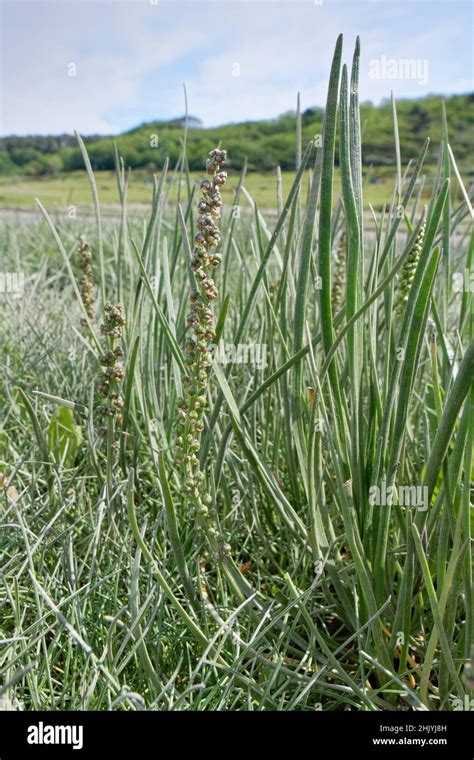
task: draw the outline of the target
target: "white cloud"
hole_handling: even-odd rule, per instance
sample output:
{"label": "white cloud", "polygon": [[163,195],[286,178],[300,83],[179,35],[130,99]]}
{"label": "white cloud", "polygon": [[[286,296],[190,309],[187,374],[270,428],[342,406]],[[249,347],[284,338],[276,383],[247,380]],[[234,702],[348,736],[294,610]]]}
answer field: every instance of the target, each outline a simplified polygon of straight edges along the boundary
{"label": "white cloud", "polygon": [[[433,4],[415,3],[328,2],[320,6],[310,0],[287,2],[268,1],[188,2],[181,0],[159,0],[155,7],[145,0],[34,0],[3,0],[1,133],[81,131],[114,133],[146,119],[171,117],[183,112],[182,82],[186,81],[190,111],[209,125],[238,120],[274,116],[295,106],[297,90],[301,91],[303,107],[324,103],[331,59],[336,37],[341,30],[345,36],[345,60],[350,63],[356,33],[362,38],[361,98],[378,101],[394,90],[396,97],[413,96],[432,91],[448,92],[469,90],[471,73],[469,20],[470,6],[466,3]],[[420,58],[428,60],[429,78],[425,87],[413,82],[369,79],[369,61],[382,55],[398,58]],[[77,77],[67,76],[67,63],[77,63]],[[231,75],[235,64],[240,64],[240,76]]]}

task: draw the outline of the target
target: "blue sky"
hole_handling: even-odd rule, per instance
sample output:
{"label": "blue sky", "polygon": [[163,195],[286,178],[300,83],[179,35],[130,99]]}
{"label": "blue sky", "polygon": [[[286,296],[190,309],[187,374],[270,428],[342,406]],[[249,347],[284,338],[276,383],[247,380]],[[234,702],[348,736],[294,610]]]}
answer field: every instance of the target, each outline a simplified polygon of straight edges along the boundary
{"label": "blue sky", "polygon": [[[294,108],[298,90],[304,108],[324,102],[332,51],[339,31],[344,33],[345,61],[350,61],[356,34],[362,38],[361,99],[378,102],[393,90],[396,97],[414,97],[433,92],[445,94],[467,92],[473,89],[472,4],[447,0],[378,0],[342,2],[337,0],[276,2],[272,0],[14,0],[1,0],[0,134],[57,133],[78,130],[82,133],[117,133],[148,120],[172,118],[184,112],[183,82],[187,89],[190,113],[197,115],[208,126],[249,119],[270,118]],[[397,66],[408,60],[417,62],[418,74],[409,78]],[[374,61],[381,62],[380,74],[374,76]],[[387,76],[389,61],[395,61],[395,69]]]}

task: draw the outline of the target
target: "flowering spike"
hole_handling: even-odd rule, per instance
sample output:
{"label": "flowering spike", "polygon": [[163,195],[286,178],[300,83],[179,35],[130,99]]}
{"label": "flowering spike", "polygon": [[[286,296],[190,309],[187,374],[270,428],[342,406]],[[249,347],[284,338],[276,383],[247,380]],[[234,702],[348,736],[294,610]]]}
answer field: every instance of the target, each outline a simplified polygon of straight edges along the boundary
{"label": "flowering spike", "polygon": [[185,468],[185,493],[191,504],[199,525],[205,530],[217,558],[228,553],[228,545],[215,526],[210,524],[212,496],[203,489],[204,474],[201,470],[198,457],[201,433],[204,429],[203,419],[207,401],[206,396],[209,369],[212,363],[212,350],[215,337],[212,303],[218,296],[216,285],[209,273],[217,268],[223,258],[215,252],[221,240],[217,221],[221,214],[222,200],[220,190],[227,180],[227,173],[221,169],[227,158],[226,151],[216,148],[210,151],[206,164],[207,176],[201,180],[199,187],[201,194],[197,207],[199,212],[195,242],[189,267],[194,271],[197,291],[190,296],[190,312],[186,317],[186,322],[191,334],[185,345],[185,365],[189,369],[184,384],[184,398],[179,400],[178,431],[175,443],[177,450],[176,458]]}

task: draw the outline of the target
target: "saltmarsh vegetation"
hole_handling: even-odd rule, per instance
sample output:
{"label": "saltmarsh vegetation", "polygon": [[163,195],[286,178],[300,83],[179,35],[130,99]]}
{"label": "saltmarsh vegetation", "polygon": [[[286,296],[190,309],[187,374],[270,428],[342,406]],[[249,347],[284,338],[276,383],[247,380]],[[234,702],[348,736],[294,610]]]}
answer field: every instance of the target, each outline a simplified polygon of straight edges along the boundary
{"label": "saltmarsh vegetation", "polygon": [[[52,219],[39,201],[42,221],[5,229],[3,244],[4,269],[23,268],[28,276],[24,299],[2,298],[1,550],[0,657],[3,702],[28,709],[407,710],[467,709],[471,706],[473,613],[471,477],[472,473],[474,344],[472,338],[472,292],[452,288],[453,274],[472,271],[472,209],[451,149],[445,120],[437,173],[427,198],[422,179],[428,139],[417,160],[404,166],[393,107],[397,175],[392,201],[378,216],[364,204],[358,95],[359,45],[357,40],[350,73],[342,62],[342,38],[338,39],[331,69],[321,145],[296,143],[297,175],[290,189],[276,184],[277,219],[263,214],[246,190],[243,170],[231,208],[220,210],[225,152],[219,145],[208,157],[207,177],[195,188],[186,171],[186,141],[173,177],[179,184],[179,204],[169,205],[166,186],[167,162],[155,182],[149,218],[133,220],[127,208],[128,173],[116,152],[120,220],[106,224],[101,220],[99,196],[85,147],[79,139],[92,190],[96,220]],[[266,347],[266,363],[217,363],[213,349],[220,343]],[[333,196],[336,154],[342,183],[342,197]],[[100,444],[98,427],[105,427],[106,448]],[[94,320],[105,314],[103,336]]]}

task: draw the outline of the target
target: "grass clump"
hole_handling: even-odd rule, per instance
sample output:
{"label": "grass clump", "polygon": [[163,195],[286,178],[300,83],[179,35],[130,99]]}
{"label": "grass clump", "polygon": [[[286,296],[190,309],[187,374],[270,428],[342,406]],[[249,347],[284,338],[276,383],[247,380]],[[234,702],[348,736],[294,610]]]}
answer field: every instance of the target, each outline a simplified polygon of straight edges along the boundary
{"label": "grass clump", "polygon": [[[473,589],[472,582],[473,341],[471,291],[452,288],[452,275],[473,268],[471,191],[461,186],[445,128],[436,178],[426,210],[420,213],[423,168],[429,142],[406,167],[394,120],[394,152],[398,165],[390,203],[378,213],[367,207],[361,159],[358,102],[359,42],[348,72],[339,38],[332,66],[321,148],[308,144],[285,196],[277,177],[273,217],[259,211],[242,171],[231,204],[220,209],[225,150],[210,151],[205,179],[196,185],[188,173],[184,148],[174,174],[165,165],[153,183],[148,217],[136,216],[127,204],[128,177],[117,153],[120,220],[103,220],[95,178],[81,142],[94,200],[94,220],[53,219],[40,203],[41,219],[4,228],[4,271],[21,266],[26,276],[26,297],[3,296],[0,401],[5,412],[0,427],[1,566],[0,631],[1,698],[24,709],[217,710],[455,710],[472,698]],[[72,268],[79,234],[89,241],[85,263],[97,274],[99,289],[89,304]],[[104,407],[106,447],[99,445],[98,408]],[[104,313],[102,336],[94,328],[94,314]],[[305,204],[301,202],[308,168],[312,177]]]}

